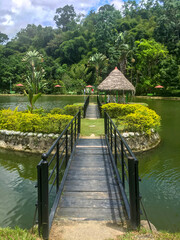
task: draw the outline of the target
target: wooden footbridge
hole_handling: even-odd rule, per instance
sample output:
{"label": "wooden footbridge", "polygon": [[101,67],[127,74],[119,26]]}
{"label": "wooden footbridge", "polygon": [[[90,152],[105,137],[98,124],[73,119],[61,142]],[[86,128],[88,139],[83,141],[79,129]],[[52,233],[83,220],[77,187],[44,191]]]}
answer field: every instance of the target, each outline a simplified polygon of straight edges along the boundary
{"label": "wooden footbridge", "polygon": [[[139,190],[138,165],[138,161],[125,141],[122,137],[107,113],[104,113],[104,120],[105,134],[99,138],[80,138],[81,116],[81,112],[79,112],[63,131],[47,153],[42,155],[42,159],[37,167],[38,171],[38,201],[37,205],[38,213],[38,228],[44,239],[48,239],[51,226],[54,218],[59,221],[64,219],[85,221],[89,220],[104,221],[112,221],[118,223],[129,223],[134,227],[139,227],[140,221]],[[98,105],[89,105],[88,97],[84,106],[84,117],[91,118],[100,118]]]}

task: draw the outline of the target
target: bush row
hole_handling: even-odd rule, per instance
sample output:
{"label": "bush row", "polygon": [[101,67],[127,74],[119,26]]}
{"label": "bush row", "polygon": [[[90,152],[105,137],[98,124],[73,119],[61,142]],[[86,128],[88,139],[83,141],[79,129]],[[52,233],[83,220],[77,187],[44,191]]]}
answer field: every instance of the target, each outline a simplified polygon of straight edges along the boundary
{"label": "bush row", "polygon": [[78,113],[79,109],[83,110],[83,105],[85,104],[74,104],[72,105],[66,105],[63,109],[59,108],[56,108],[52,109],[50,113],[53,114],[62,114],[74,116]]}
{"label": "bush row", "polygon": [[70,121],[73,117],[69,115],[53,114],[49,113],[45,115],[43,115],[36,113],[32,113],[34,114],[27,112],[28,113],[22,112],[18,112],[17,109],[13,111],[9,109],[2,109],[4,110],[0,110],[0,129],[12,130],[17,131],[26,132],[30,132],[51,133],[58,133],[62,132],[65,127]]}
{"label": "bush row", "polygon": [[145,132],[146,134],[150,135],[152,131],[153,128],[156,132],[160,126],[161,117],[154,111],[145,106],[144,106],[140,104],[122,104],[110,103],[102,106],[102,109],[106,111],[109,115],[112,118],[116,118],[116,124],[119,125],[123,125],[125,131],[141,132]]}

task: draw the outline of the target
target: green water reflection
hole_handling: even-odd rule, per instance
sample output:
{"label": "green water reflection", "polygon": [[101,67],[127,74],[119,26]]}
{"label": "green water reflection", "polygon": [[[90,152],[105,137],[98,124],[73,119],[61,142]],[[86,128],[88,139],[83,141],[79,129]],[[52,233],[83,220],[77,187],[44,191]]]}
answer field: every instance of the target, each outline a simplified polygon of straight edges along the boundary
{"label": "green water reflection", "polygon": [[0,189],[1,193],[0,202],[0,227],[6,227],[8,226],[13,227],[17,225],[24,228],[31,228],[32,226],[33,215],[35,210],[35,206],[37,195],[35,187],[36,181],[36,166],[39,161],[40,157],[39,155],[26,154],[0,149]]}
{"label": "green water reflection", "polygon": [[147,210],[149,218],[154,225],[159,229],[163,229],[171,231],[180,231],[180,140],[179,136],[180,130],[180,126],[179,122],[180,116],[180,101],[152,100],[136,99],[136,101],[144,102],[148,103],[150,108],[154,109],[162,118],[162,125],[160,133],[162,140],[160,145],[155,149],[143,154],[138,155],[139,163],[139,167],[140,175],[142,179],[142,183],[140,185],[141,193],[143,197],[143,201]]}
{"label": "green water reflection", "polygon": [[[56,95],[58,96],[43,96],[37,100],[36,107],[39,108],[41,107],[48,110],[48,111],[52,109],[53,108],[62,108],[68,104],[79,103],[85,102],[84,101],[87,96],[60,96]],[[11,108],[13,111],[17,106],[19,110],[23,110],[27,109],[28,102],[27,101],[27,97],[25,96],[0,96],[0,109],[5,108]],[[96,97],[92,96],[91,98],[91,102],[92,101],[96,100]]]}

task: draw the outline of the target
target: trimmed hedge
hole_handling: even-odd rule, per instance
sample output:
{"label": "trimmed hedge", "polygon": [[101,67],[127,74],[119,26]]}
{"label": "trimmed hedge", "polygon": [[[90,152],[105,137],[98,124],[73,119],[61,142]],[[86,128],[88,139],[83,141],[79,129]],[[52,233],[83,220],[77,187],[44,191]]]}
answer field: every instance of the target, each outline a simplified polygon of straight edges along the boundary
{"label": "trimmed hedge", "polygon": [[64,108],[64,114],[71,115],[71,116],[75,116],[78,112],[80,108],[79,106],[75,105],[66,105]]}
{"label": "trimmed hedge", "polygon": [[120,116],[125,116],[131,113],[133,113],[138,109],[142,109],[143,107],[147,108],[146,107],[140,104],[121,104],[113,103],[109,103],[104,105],[102,107],[103,110],[106,110],[107,114],[108,113],[111,118],[116,118]]}
{"label": "trimmed hedge", "polygon": [[[51,114],[62,114],[74,116],[78,113],[79,109],[82,110],[83,110],[84,103],[83,105],[83,103],[76,103],[72,105],[67,105],[63,108],[65,109],[57,108],[55,108],[50,111]],[[81,112],[82,114],[82,111]]]}
{"label": "trimmed hedge", "polygon": [[149,135],[152,133],[151,129],[153,129],[157,131],[161,124],[160,122],[161,120],[160,116],[154,111],[145,106],[144,106],[140,104],[122,104],[110,103],[102,106],[102,109],[106,110],[106,111],[109,115],[112,118],[116,118],[117,120],[116,124],[119,125],[123,125],[125,131],[142,132],[144,132]]}
{"label": "trimmed hedge", "polygon": [[30,113],[19,112],[16,110],[13,111],[9,109],[3,109],[5,110],[0,110],[0,129],[12,130],[17,131],[26,132],[30,132],[51,133],[58,133],[62,132],[66,125],[70,122],[73,117],[68,115],[50,114],[42,115],[35,113],[34,114]]}

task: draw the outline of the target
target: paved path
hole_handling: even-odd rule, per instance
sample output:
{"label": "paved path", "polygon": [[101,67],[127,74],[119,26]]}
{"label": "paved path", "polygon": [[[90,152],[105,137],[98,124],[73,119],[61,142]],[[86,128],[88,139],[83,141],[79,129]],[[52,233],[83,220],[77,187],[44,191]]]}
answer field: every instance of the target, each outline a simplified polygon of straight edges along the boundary
{"label": "paved path", "polygon": [[65,185],[64,190],[57,209],[55,217],[55,220],[60,220],[64,219],[69,220],[87,220],[104,221],[123,222],[125,219],[122,202],[119,191],[116,181],[114,177],[113,171],[108,153],[107,147],[104,139],[83,139],[79,139],[79,140],[75,154],[71,164]]}
{"label": "paved path", "polygon": [[89,104],[86,112],[86,118],[91,119],[95,119],[100,118],[99,110],[98,109],[98,105],[96,104]]}

